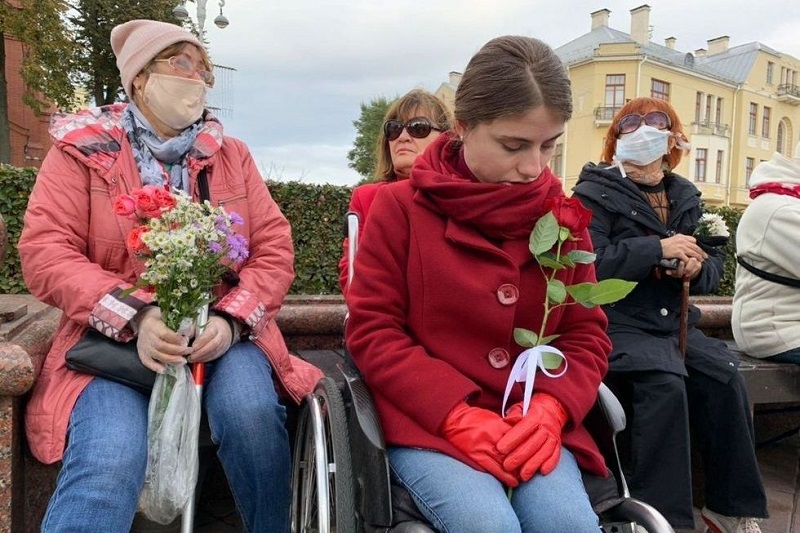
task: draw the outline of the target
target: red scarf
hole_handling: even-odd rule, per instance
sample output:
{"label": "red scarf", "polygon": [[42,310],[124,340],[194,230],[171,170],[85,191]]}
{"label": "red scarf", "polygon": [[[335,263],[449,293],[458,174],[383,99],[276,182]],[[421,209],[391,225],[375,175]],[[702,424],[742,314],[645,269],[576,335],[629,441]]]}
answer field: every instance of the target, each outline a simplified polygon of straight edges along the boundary
{"label": "red scarf", "polygon": [[749,195],[751,199],[753,199],[762,194],[769,193],[791,196],[795,198],[800,198],[800,185],[788,185],[777,182],[767,182],[758,185],[750,189]]}
{"label": "red scarf", "polygon": [[460,147],[450,135],[440,135],[415,162],[409,179],[413,186],[428,197],[441,213],[459,222],[473,226],[491,239],[516,239],[526,237],[530,234],[537,220],[546,213],[543,206],[545,199],[565,196],[560,181],[547,166],[535,181],[521,184],[484,183],[477,180],[466,164]]}

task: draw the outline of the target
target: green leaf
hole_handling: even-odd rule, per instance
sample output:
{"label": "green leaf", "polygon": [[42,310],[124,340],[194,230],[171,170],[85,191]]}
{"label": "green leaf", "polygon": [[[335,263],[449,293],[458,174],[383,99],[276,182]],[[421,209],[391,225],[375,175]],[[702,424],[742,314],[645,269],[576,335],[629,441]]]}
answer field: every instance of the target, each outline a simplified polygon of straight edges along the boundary
{"label": "green leaf", "polygon": [[591,264],[595,262],[596,254],[582,250],[572,250],[566,254],[574,263],[587,264]]}
{"label": "green leaf", "polygon": [[634,289],[637,284],[636,282],[627,281],[619,279],[607,279],[599,282],[592,288],[590,300],[595,305],[603,305],[615,302],[622,299],[626,296]]}
{"label": "green leaf", "polygon": [[544,267],[549,268],[556,270],[561,270],[566,267],[556,260],[556,255],[550,252],[546,252],[536,257],[537,262]]}
{"label": "green leaf", "polygon": [[559,368],[563,364],[563,360],[562,356],[554,353],[548,352],[543,352],[542,355],[542,363],[545,368],[549,370],[553,370]]}
{"label": "green leaf", "polygon": [[560,260],[561,264],[568,268],[574,268],[576,265],[574,261],[569,257],[567,255],[563,255]]}
{"label": "green leaf", "polygon": [[541,344],[543,345],[547,345],[551,342],[561,336],[559,334],[555,334],[553,335],[546,336],[541,339]]}
{"label": "green leaf", "polygon": [[516,343],[521,346],[529,348],[538,345],[538,338],[537,334],[532,331],[522,328],[514,328],[514,338]]}
{"label": "green leaf", "polygon": [[589,302],[591,302],[592,288],[593,290],[594,284],[592,283],[585,282],[580,284],[570,285],[565,287],[567,292],[575,302],[585,306]]}
{"label": "green leaf", "polygon": [[531,234],[529,241],[529,248],[533,256],[537,257],[541,254],[551,249],[557,241],[559,233],[559,228],[555,216],[550,211],[538,220]]}
{"label": "green leaf", "polygon": [[630,293],[636,285],[636,282],[631,282],[618,279],[608,279],[595,283],[582,283],[566,287],[566,290],[575,302],[589,308],[599,305],[604,305],[615,302],[622,299]]}
{"label": "green leaf", "polygon": [[556,304],[560,304],[564,302],[566,298],[567,294],[564,283],[559,280],[555,279],[548,280],[547,289],[547,293],[548,299],[552,302]]}
{"label": "green leaf", "polygon": [[561,243],[562,242],[566,241],[571,235],[569,229],[565,227],[559,226],[559,232],[558,239]]}

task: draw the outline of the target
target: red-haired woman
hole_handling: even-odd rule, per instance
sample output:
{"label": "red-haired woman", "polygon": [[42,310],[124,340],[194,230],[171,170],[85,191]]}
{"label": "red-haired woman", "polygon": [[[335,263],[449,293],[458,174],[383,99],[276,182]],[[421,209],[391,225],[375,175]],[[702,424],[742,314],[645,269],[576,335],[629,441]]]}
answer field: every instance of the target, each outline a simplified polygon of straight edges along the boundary
{"label": "red-haired woman", "polygon": [[691,294],[708,294],[718,287],[725,257],[721,249],[701,243],[692,235],[702,214],[699,190],[689,181],[673,172],[689,145],[676,111],[664,100],[638,97],[625,105],[615,117],[607,133],[601,165],[586,164],[573,192],[594,214],[589,230],[595,247],[597,279],[622,278],[639,284],[624,300],[605,307],[613,347],[607,381],[629,410],[632,475],[629,479],[632,495],[655,506],[677,528],[693,528],[690,446],[690,428],[704,460],[706,504],[701,513],[711,532],[760,532],[754,518],[767,516],[765,493],[754,451],[754,435],[745,386],[737,370],[738,360],[719,339],[708,338],[694,326],[699,318],[699,309],[690,306],[685,359],[679,348],[680,314],[684,275],[690,280]]}

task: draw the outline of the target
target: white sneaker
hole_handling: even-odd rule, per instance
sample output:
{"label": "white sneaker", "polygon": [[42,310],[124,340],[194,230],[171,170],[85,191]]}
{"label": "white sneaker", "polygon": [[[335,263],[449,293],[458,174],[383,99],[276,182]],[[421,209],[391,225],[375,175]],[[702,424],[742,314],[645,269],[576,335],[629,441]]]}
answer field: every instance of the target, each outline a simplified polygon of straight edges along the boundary
{"label": "white sneaker", "polygon": [[712,533],[761,533],[761,529],[756,518],[735,517],[729,517],[714,512],[705,507],[701,511],[701,516],[707,527],[706,531]]}

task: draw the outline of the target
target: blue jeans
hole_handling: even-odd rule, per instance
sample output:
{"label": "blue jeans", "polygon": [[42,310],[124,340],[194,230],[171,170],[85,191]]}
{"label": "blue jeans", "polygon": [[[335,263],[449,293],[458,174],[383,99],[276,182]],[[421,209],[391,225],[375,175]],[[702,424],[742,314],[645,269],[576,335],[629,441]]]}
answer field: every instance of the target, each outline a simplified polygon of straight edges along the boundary
{"label": "blue jeans", "polygon": [[769,357],[765,358],[765,360],[773,362],[787,363],[800,364],[800,348],[795,348],[785,352]]}
{"label": "blue jeans", "polygon": [[388,452],[393,481],[407,489],[421,512],[436,529],[443,533],[482,533],[551,532],[598,533],[599,524],[583,485],[580,471],[572,454],[563,447],[560,461],[555,470],[546,476],[538,474],[513,490],[510,501],[505,487],[491,475],[477,470],[453,458],[439,452],[411,448],[391,447]]}
{"label": "blue jeans", "polygon": [[[147,457],[147,426],[148,396],[121,384],[95,377],[80,395],[71,414],[62,467],[42,525],[42,532],[127,532],[131,526],[144,480]],[[212,438],[246,530],[252,532],[289,532],[289,522],[291,461],[288,436],[285,426],[286,409],[279,401],[272,379],[270,366],[263,353],[251,342],[234,345],[223,357],[207,365],[203,407],[208,418]]]}

